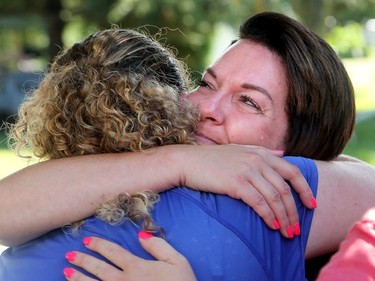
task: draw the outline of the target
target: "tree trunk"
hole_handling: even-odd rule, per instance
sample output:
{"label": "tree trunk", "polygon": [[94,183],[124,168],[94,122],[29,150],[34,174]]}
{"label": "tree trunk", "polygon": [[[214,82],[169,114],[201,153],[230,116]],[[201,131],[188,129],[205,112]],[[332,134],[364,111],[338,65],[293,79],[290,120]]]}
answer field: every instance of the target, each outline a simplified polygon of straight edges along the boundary
{"label": "tree trunk", "polygon": [[51,61],[54,56],[63,48],[62,33],[64,28],[65,22],[61,19],[60,14],[61,8],[62,10],[61,0],[54,0],[52,1],[46,1],[45,7],[44,12],[45,10],[45,17],[47,21],[47,30],[50,42],[49,41],[48,54],[48,60]]}

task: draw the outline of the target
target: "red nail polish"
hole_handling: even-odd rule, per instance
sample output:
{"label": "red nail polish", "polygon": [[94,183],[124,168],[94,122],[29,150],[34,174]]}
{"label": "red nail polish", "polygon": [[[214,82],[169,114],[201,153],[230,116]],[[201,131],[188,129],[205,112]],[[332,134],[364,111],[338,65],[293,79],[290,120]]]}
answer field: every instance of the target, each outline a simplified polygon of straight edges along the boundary
{"label": "red nail polish", "polygon": [[280,225],[277,219],[274,219],[274,223],[273,221],[274,225],[274,226],[276,230],[280,229]]}
{"label": "red nail polish", "polygon": [[289,226],[287,228],[287,234],[289,238],[293,238],[294,237],[294,233],[292,228],[293,227]]}
{"label": "red nail polish", "polygon": [[312,208],[315,208],[313,209],[317,208],[317,203],[315,198],[313,196],[310,201],[312,206]]}
{"label": "red nail polish", "polygon": [[65,257],[68,261],[73,262],[74,262],[74,259],[75,261],[77,255],[76,254],[75,252],[67,252],[65,255]]}
{"label": "red nail polish", "polygon": [[64,268],[63,273],[66,277],[67,278],[71,278],[74,273],[74,270],[71,268]]}
{"label": "red nail polish", "polygon": [[296,224],[295,222],[294,229],[294,234],[298,236],[299,236],[301,232],[300,231],[300,225],[298,221]]}
{"label": "red nail polish", "polygon": [[85,246],[89,246],[92,240],[92,238],[90,237],[86,237],[83,239],[83,243]]}
{"label": "red nail polish", "polygon": [[138,234],[138,237],[144,240],[148,240],[149,238],[154,237],[153,234],[150,233],[142,230],[142,232],[141,230]]}
{"label": "red nail polish", "polygon": [[278,153],[284,155],[285,150],[284,152],[284,150],[277,149],[272,151],[276,152],[274,153]]}

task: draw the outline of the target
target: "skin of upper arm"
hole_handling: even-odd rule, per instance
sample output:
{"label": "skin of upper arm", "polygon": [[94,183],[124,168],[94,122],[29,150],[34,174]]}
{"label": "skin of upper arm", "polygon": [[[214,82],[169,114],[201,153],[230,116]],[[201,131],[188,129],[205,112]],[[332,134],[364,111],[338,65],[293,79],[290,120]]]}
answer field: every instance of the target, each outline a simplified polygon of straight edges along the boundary
{"label": "skin of upper arm", "polygon": [[336,161],[324,162],[316,160],[319,176],[317,198],[317,209],[315,210],[306,251],[306,258],[310,258],[337,250],[340,243],[345,237],[348,231],[353,224],[361,218],[366,211],[375,205],[375,167],[361,161],[345,159],[345,162],[339,159]]}
{"label": "skin of upper arm", "polygon": [[[87,217],[93,215],[98,206],[104,201],[112,199],[121,192],[133,193],[144,190],[152,190],[156,192],[172,187],[172,183],[178,182],[179,176],[177,160],[182,157],[171,157],[179,151],[179,145],[175,149],[171,146],[167,149],[162,147],[144,152],[138,152],[115,154],[110,153],[63,158],[35,164],[28,167],[0,180],[0,244],[8,246],[15,246],[37,237],[53,229]],[[160,159],[164,159],[164,163],[160,166]]]}

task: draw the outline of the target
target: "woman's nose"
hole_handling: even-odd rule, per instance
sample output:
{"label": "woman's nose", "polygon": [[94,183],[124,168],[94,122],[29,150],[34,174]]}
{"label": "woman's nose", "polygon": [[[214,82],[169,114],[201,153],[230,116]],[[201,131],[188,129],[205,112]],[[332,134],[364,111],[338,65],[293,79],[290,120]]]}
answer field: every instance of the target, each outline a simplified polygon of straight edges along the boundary
{"label": "woman's nose", "polygon": [[208,122],[212,122],[216,124],[220,124],[223,123],[225,117],[223,103],[223,99],[217,95],[212,95],[210,96],[206,97],[200,101],[198,105],[198,109],[200,113],[201,119],[201,121]]}

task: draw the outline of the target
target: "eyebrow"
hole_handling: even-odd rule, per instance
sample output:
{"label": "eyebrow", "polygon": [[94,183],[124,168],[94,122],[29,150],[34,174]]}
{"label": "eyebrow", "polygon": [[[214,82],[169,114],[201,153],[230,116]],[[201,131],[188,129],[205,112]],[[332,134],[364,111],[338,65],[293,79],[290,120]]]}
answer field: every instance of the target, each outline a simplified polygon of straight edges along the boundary
{"label": "eyebrow", "polygon": [[[267,96],[269,100],[273,103],[274,102],[271,95],[270,94],[267,90],[262,87],[254,85],[255,84],[248,83],[245,83],[241,84],[241,87],[245,89],[255,90],[262,93],[266,96]],[[216,80],[217,76],[215,72],[212,68],[208,68],[204,71],[214,77]]]}

